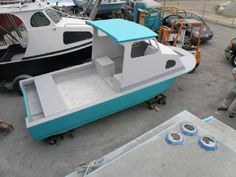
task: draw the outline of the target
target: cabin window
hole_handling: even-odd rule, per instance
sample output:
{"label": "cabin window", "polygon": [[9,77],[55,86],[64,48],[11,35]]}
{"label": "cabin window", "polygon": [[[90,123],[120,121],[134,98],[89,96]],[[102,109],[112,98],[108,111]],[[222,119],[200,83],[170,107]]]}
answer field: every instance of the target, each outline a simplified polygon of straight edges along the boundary
{"label": "cabin window", "polygon": [[36,12],[31,18],[31,26],[34,27],[47,26],[51,23],[50,22],[45,15],[41,12]]}
{"label": "cabin window", "polygon": [[[62,19],[63,13],[55,9],[52,9],[55,14],[61,19]],[[63,14],[66,15],[68,14]]]}
{"label": "cabin window", "polygon": [[92,38],[92,34],[89,32],[64,32],[63,36],[63,40],[64,44],[69,44],[85,40],[90,39]]}
{"label": "cabin window", "polygon": [[147,41],[136,42],[132,44],[131,53],[131,58],[135,58],[149,55],[155,54],[158,50],[156,45],[153,44],[156,42],[149,40],[145,40]]}
{"label": "cabin window", "polygon": [[54,10],[49,9],[45,11],[46,13],[51,19],[54,23],[58,23],[60,20],[60,18],[52,11]]}
{"label": "cabin window", "polygon": [[176,65],[176,61],[174,60],[168,60],[166,63],[166,64],[165,68],[168,69],[174,67]]}

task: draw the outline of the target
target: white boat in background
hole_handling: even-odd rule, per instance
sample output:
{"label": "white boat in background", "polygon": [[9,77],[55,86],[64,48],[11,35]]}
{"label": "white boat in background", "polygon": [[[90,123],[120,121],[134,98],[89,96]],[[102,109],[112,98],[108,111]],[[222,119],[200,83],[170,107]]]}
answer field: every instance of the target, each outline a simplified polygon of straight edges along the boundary
{"label": "white boat in background", "polygon": [[88,21],[86,23],[94,28],[94,32],[92,54],[92,61],[84,64],[24,80],[20,84],[24,97],[26,112],[26,127],[35,140],[41,140],[54,135],[62,133],[117,112],[148,100],[166,90],[178,77],[190,71],[195,67],[196,61],[194,56],[190,53],[182,49],[174,47],[167,47],[157,42],[156,38],[157,34],[145,27],[136,23],[120,19],[110,19],[112,20]]}
{"label": "white boat in background", "polygon": [[73,2],[73,0],[47,0],[47,1],[50,5],[52,7],[55,9],[60,10],[58,11],[64,12],[68,14],[74,15],[76,11],[75,10],[76,6]]}
{"label": "white boat in background", "polygon": [[92,28],[86,24],[84,19],[74,18],[70,16],[61,16],[61,13],[52,8],[45,2],[37,2],[33,3],[24,3],[0,6],[0,65],[0,81],[13,81],[14,85],[18,86],[19,80],[53,71],[74,65],[81,64],[85,60],[91,57],[92,33]]}
{"label": "white boat in background", "polygon": [[[104,14],[108,14],[112,12],[120,9],[124,7],[127,2],[126,0],[102,0],[102,2],[100,6],[97,14],[99,15]],[[84,6],[85,7],[87,2],[89,1],[85,0],[73,0],[74,4],[78,6],[79,7],[84,10]],[[91,13],[89,12],[93,9],[94,3],[94,1],[88,8],[86,12],[84,13]]]}
{"label": "white boat in background", "polygon": [[50,3],[50,5],[54,6],[63,7],[72,7],[76,5],[74,4],[73,0],[48,0],[46,1]]}

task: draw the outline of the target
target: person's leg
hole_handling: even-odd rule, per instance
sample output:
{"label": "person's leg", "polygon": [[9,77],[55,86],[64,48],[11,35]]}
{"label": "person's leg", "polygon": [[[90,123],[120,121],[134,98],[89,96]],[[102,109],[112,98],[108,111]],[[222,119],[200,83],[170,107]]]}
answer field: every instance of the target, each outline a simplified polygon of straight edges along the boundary
{"label": "person's leg", "polygon": [[233,102],[231,114],[230,112],[229,116],[230,118],[234,118],[236,115],[236,102]]}
{"label": "person's leg", "polygon": [[[227,110],[236,97],[236,94],[234,92],[230,91],[229,91],[225,99],[224,100],[223,104],[219,107],[218,106],[218,110],[223,111]],[[235,109],[236,111],[236,108]]]}

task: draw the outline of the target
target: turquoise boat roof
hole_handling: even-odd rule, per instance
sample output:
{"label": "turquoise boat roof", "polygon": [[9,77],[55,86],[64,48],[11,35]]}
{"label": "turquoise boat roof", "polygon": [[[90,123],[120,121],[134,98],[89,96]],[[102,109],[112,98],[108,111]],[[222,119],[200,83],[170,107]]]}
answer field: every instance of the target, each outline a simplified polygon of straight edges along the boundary
{"label": "turquoise boat roof", "polygon": [[148,28],[133,22],[121,19],[111,19],[107,20],[89,21],[87,21],[85,23],[95,28],[100,30],[105,33],[112,38],[118,43],[126,42],[129,41],[133,41],[150,38],[153,38],[157,36],[157,34]]}

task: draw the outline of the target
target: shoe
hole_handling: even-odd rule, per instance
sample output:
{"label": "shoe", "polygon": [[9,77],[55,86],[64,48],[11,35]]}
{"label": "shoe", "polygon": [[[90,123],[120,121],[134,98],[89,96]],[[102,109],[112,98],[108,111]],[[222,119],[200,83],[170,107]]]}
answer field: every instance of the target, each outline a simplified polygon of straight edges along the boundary
{"label": "shoe", "polygon": [[234,113],[230,113],[229,116],[230,118],[234,118],[235,116],[235,114]]}
{"label": "shoe", "polygon": [[227,107],[221,106],[217,108],[219,111],[227,111],[229,109]]}

